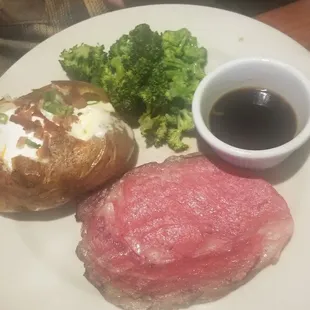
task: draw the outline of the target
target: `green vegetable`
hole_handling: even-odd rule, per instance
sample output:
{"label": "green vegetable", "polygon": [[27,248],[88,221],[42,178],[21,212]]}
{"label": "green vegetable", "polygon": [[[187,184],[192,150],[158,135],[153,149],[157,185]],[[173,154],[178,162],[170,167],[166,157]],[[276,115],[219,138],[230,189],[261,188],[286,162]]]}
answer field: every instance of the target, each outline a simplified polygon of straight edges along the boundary
{"label": "green vegetable", "polygon": [[145,106],[140,96],[139,92],[146,84],[150,75],[155,67],[157,62],[163,57],[162,41],[161,37],[157,32],[153,32],[147,24],[141,24],[131,31],[128,35],[124,35],[111,46],[109,53],[109,61],[105,69],[102,73],[101,80],[101,86],[108,92],[112,104],[117,111],[123,114],[132,115],[137,118],[144,112]]}
{"label": "green vegetable", "polygon": [[91,106],[89,105],[95,105],[99,103],[101,101],[88,101],[87,104],[87,105]]}
{"label": "green vegetable", "polygon": [[66,104],[64,102],[62,98],[57,92],[56,90],[51,90],[53,91],[49,91],[44,94],[44,98],[43,109],[55,115],[60,116],[65,116],[72,115],[74,110],[74,108],[73,107]]}
{"label": "green vegetable", "polygon": [[73,113],[73,107],[71,106],[66,105],[57,101],[51,102],[52,101],[47,101],[43,103],[43,109],[46,110],[46,111],[58,116],[65,116],[72,115]]}
{"label": "green vegetable", "polygon": [[52,91],[48,91],[44,93],[43,97],[45,102],[52,102],[56,100],[56,90],[50,90]]}
{"label": "green vegetable", "polygon": [[191,111],[191,103],[194,92],[204,75],[204,68],[207,62],[207,52],[205,48],[198,46],[197,38],[193,37],[189,31],[184,28],[177,31],[166,31],[161,34],[151,30],[148,24],[141,24],[128,33],[119,38],[111,47],[107,54],[104,50],[104,46],[93,47],[85,44],[81,44],[61,53],[60,63],[64,69],[71,77],[94,83],[104,88],[107,92],[114,107],[117,111],[140,125],[140,129],[148,144],[158,147],[166,143],[175,151],[185,150],[188,146],[182,142],[183,136],[194,127]]}
{"label": "green vegetable", "polygon": [[170,86],[167,95],[169,99],[180,98],[187,104],[191,104],[192,97],[200,81],[205,75],[204,70],[207,60],[207,52],[205,48],[199,48],[196,38],[192,37],[190,32],[186,29],[181,29],[177,31],[166,31],[163,35],[163,43],[165,56],[163,60],[166,67],[165,72],[170,80]]}
{"label": "green vegetable", "polygon": [[6,124],[8,121],[8,116],[4,113],[0,113],[0,124]]}
{"label": "green vegetable", "polygon": [[164,57],[152,72],[147,85],[140,93],[146,106],[146,111],[139,120],[142,135],[146,137],[150,145],[160,146],[166,142],[170,148],[176,151],[183,151],[189,147],[182,142],[183,135],[194,128],[191,111],[191,101],[194,93],[200,81],[204,76],[204,69],[207,59],[206,49],[198,47],[196,38],[192,37],[189,31],[185,29],[177,31],[167,31],[162,35],[163,39]]}
{"label": "green vegetable", "polygon": [[148,137],[147,141],[149,145],[154,145],[157,147],[163,145],[166,141],[170,148],[177,152],[183,151],[187,149],[189,146],[182,142],[182,139],[185,134],[194,129],[194,125],[192,117],[192,113],[185,108],[181,110],[175,109],[176,110],[171,109],[170,114],[158,115],[154,117],[150,114],[146,113],[141,116],[139,120],[140,125],[140,129],[143,136]]}
{"label": "green vegetable", "polygon": [[91,82],[98,85],[100,84],[100,76],[103,69],[107,61],[107,53],[103,50],[105,49],[103,45],[92,46],[84,44],[74,46],[70,49],[63,51],[60,56],[60,63],[70,78],[84,81]]}
{"label": "green vegetable", "polygon": [[179,111],[179,113],[176,118],[177,122],[177,124],[176,128],[173,128],[169,129],[168,134],[167,142],[170,148],[174,149],[176,151],[183,151],[187,149],[188,147],[189,146],[182,142],[182,138],[184,134],[194,129],[194,125],[191,112],[185,109]]}
{"label": "green vegetable", "polygon": [[27,138],[25,142],[26,145],[31,148],[39,149],[41,146],[42,145],[38,144]]}

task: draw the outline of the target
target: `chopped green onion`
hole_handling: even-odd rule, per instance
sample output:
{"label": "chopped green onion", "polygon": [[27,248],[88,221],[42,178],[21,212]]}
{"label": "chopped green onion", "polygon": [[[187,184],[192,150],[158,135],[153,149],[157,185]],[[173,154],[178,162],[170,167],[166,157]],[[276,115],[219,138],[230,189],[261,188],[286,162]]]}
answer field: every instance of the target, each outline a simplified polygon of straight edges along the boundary
{"label": "chopped green onion", "polygon": [[87,105],[94,105],[99,103],[101,101],[87,101]]}
{"label": "chopped green onion", "polygon": [[6,124],[8,121],[8,116],[4,113],[0,113],[0,124]]}
{"label": "chopped green onion", "polygon": [[48,91],[44,93],[44,101],[46,102],[50,102],[48,101],[53,102],[56,98],[56,90],[50,90],[52,91]]}
{"label": "chopped green onion", "polygon": [[44,98],[43,109],[55,115],[60,116],[65,116],[72,115],[74,110],[74,108],[64,103],[63,98],[54,90],[50,91],[49,91],[44,94]]}
{"label": "chopped green onion", "polygon": [[28,147],[33,148],[39,149],[41,146],[41,145],[34,142],[27,138],[25,142],[25,143]]}
{"label": "chopped green onion", "polygon": [[74,114],[73,113],[74,109],[73,107],[62,103],[58,101],[45,101],[43,104],[43,109],[46,110],[46,111],[58,116],[66,116]]}

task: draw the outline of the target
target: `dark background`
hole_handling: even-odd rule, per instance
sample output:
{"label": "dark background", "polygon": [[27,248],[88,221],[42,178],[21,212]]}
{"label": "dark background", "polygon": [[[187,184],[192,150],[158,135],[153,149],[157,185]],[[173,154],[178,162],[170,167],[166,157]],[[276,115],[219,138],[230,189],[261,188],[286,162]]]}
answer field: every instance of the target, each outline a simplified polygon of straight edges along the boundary
{"label": "dark background", "polygon": [[240,13],[249,16],[253,16],[270,10],[296,1],[297,0],[189,0],[185,1],[169,0],[130,0],[131,4],[128,6],[134,6],[150,4],[179,3],[188,4],[205,5],[224,9]]}

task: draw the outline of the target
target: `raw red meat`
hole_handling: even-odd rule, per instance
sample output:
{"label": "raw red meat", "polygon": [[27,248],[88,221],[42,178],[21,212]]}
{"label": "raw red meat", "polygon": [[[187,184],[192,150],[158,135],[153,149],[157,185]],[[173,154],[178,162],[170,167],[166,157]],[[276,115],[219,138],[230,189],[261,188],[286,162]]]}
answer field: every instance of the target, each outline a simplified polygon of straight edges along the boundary
{"label": "raw red meat", "polygon": [[176,309],[198,302],[204,302],[216,299],[228,293],[245,282],[263,268],[276,262],[293,233],[293,221],[286,203],[271,185],[264,180],[240,175],[218,167],[203,156],[195,154],[189,156],[171,157],[161,164],[152,163],[136,168],[128,173],[109,190],[98,193],[88,199],[89,209],[86,202],[80,206],[89,216],[83,216],[82,240],[77,249],[78,255],[85,265],[87,278],[100,290],[107,300],[125,309],[140,310],[144,309],[153,310]]}

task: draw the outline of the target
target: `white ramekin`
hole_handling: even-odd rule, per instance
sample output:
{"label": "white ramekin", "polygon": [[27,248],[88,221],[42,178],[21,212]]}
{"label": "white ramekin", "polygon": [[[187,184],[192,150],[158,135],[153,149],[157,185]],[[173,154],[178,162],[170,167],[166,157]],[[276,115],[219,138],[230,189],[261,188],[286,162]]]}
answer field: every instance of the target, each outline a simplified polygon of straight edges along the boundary
{"label": "white ramekin", "polygon": [[[192,107],[193,116],[196,128],[198,132],[201,136],[221,158],[237,166],[252,169],[263,169],[270,168],[280,163],[306,142],[310,136],[310,84],[307,78],[303,74],[293,67],[275,60],[270,59],[250,58],[231,61],[219,67],[204,78],[200,83],[194,95]],[[266,88],[279,94],[289,102],[295,111],[297,119],[297,134],[292,140],[285,144],[271,149],[263,150],[248,150],[237,148],[223,142],[214,136],[209,129],[207,124],[210,111],[214,103],[223,95],[229,91],[244,87],[251,87]]]}

